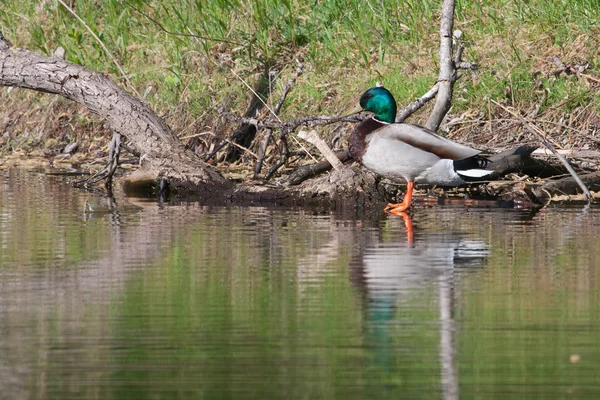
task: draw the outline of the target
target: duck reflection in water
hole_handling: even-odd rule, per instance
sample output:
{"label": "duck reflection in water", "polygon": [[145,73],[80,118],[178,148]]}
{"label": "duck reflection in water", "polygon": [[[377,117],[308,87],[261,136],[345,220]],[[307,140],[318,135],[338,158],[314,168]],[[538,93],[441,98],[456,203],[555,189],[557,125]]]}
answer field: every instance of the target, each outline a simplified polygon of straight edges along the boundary
{"label": "duck reflection in water", "polygon": [[[373,352],[372,369],[378,372],[379,379],[389,371],[396,369],[398,364],[416,362],[426,365],[431,361],[429,367],[441,370],[441,377],[429,376],[435,386],[442,388],[444,399],[458,398],[458,381],[454,356],[453,320],[454,298],[454,282],[461,272],[475,271],[482,266],[489,252],[489,246],[483,241],[469,238],[463,233],[448,231],[414,231],[411,216],[403,212],[400,217],[387,220],[381,228],[364,232],[370,237],[362,238],[367,243],[353,259],[351,266],[351,279],[360,294],[365,306],[365,346]],[[382,384],[373,386],[373,396],[385,396],[389,386],[401,381],[403,377],[390,377],[378,380]],[[423,332],[432,323],[440,325],[439,340],[428,340]],[[402,228],[401,224],[406,227],[406,239]],[[437,213],[436,218],[442,217]]]}

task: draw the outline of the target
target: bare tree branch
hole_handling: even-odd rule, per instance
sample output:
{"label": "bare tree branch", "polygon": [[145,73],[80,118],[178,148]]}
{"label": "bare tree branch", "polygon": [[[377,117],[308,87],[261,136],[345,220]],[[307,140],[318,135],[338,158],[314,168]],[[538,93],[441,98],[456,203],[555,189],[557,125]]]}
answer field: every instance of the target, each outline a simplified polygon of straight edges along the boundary
{"label": "bare tree branch", "polygon": [[290,78],[286,84],[279,100],[277,104],[274,109],[274,114],[278,115],[286,99],[288,94],[294,85],[297,80],[303,72],[303,65],[300,61],[296,59],[296,71],[295,75]]}
{"label": "bare tree branch", "polygon": [[440,31],[440,70],[438,80],[438,94],[434,108],[425,126],[434,131],[438,129],[443,119],[450,108],[454,82],[456,79],[456,71],[452,57],[453,45],[453,40],[452,35],[455,4],[455,0],[444,0],[442,7],[442,11]]}
{"label": "bare tree branch", "polygon": [[221,108],[220,107],[219,112],[221,116],[230,121],[241,123],[245,123],[252,124],[260,128],[282,129],[284,131],[284,135],[288,132],[293,131],[300,126],[312,127],[332,124],[339,122],[350,122],[354,123],[362,121],[363,119],[360,115],[346,116],[336,116],[332,117],[328,116],[310,116],[288,121],[259,120],[255,118],[251,118],[241,117]]}
{"label": "bare tree branch", "polygon": [[425,105],[429,101],[435,97],[439,90],[439,84],[436,83],[429,91],[419,98],[402,109],[397,115],[395,121],[398,123],[403,122],[403,121]]}

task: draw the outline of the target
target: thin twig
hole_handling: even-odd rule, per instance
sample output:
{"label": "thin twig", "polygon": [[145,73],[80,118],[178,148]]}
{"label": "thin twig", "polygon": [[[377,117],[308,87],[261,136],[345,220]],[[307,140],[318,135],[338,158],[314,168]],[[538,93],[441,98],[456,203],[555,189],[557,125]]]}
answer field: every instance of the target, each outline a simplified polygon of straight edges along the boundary
{"label": "thin twig", "polygon": [[550,111],[558,109],[574,101],[578,100],[592,92],[592,88],[587,90],[573,97],[569,98],[562,102],[554,106],[552,106],[546,109],[537,116],[541,116],[550,112]]}
{"label": "thin twig", "polygon": [[86,178],[73,182],[73,185],[77,187],[87,187],[100,181],[106,178],[105,186],[108,191],[111,191],[112,183],[112,178],[119,164],[119,160],[121,148],[121,134],[114,132],[109,146],[109,151],[108,162],[103,168],[92,175]]}
{"label": "thin twig", "polygon": [[297,66],[295,75],[290,78],[286,84],[283,91],[281,96],[277,104],[274,109],[275,114],[279,115],[282,106],[289,92],[292,88],[298,78],[299,78],[303,71],[303,65],[300,61],[296,59],[295,61]]}
{"label": "thin twig", "polygon": [[207,134],[209,134],[213,136],[217,136],[211,131],[205,131],[200,133],[192,134],[187,136],[181,137],[178,139],[183,140],[193,138],[206,135]]}
{"label": "thin twig", "polygon": [[273,165],[264,177],[265,181],[270,179],[277,171],[280,168],[287,162],[287,156],[284,155],[278,162]]}
{"label": "thin twig", "polygon": [[79,15],[62,0],[57,1],[70,12],[90,33],[94,38],[98,42],[105,52],[108,55],[119,70],[121,74],[130,87],[133,92],[141,99],[142,97],[136,89],[130,80],[125,72],[111,52],[110,52],[102,41],[94,32],[83,19],[79,17]]}
{"label": "thin twig", "polygon": [[[286,183],[289,185],[297,185],[306,180],[319,174],[327,171],[331,169],[331,163],[326,160],[320,162],[312,164],[300,166],[287,177]],[[336,152],[336,156],[341,162],[345,162],[351,159],[351,156],[348,149],[346,149]]]}
{"label": "thin twig", "polygon": [[517,113],[509,109],[503,105],[493,100],[490,100],[495,104],[503,109],[518,119],[526,128],[526,129],[535,134],[540,138],[542,142],[561,162],[565,167],[582,190],[589,202],[592,200],[592,195],[587,187],[565,157],[559,153],[547,139],[543,131],[533,124],[529,122],[523,117]]}
{"label": "thin twig", "polygon": [[600,79],[593,77],[587,74],[581,73],[577,73],[577,75],[581,76],[596,83],[600,83]]}
{"label": "thin twig", "polygon": [[[241,150],[246,153],[257,159],[258,159],[258,156],[253,152],[249,149],[235,142],[228,139],[223,139],[224,144],[229,144],[240,149]],[[220,137],[211,131],[209,131],[205,133],[207,133],[214,137]]]}
{"label": "thin twig", "polygon": [[110,162],[105,184],[106,189],[110,192],[112,189],[112,179],[115,172],[118,167],[121,150],[121,135],[114,131],[110,146],[109,157]]}
{"label": "thin twig", "polygon": [[364,119],[360,115],[346,116],[337,116],[333,117],[327,116],[309,116],[294,120],[283,121],[261,120],[254,118],[241,117],[225,110],[221,107],[218,112],[226,119],[233,122],[242,123],[246,123],[254,125],[258,128],[282,129],[283,130],[292,131],[301,126],[313,127],[318,126],[327,125],[339,122],[360,122]]}

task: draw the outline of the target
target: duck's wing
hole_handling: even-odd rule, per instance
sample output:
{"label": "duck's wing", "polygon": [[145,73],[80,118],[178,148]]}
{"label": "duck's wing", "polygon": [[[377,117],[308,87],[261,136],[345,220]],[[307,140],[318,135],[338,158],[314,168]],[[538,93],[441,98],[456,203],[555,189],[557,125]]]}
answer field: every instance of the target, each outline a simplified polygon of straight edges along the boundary
{"label": "duck's wing", "polygon": [[417,149],[431,153],[442,159],[458,160],[476,155],[480,153],[480,151],[439,136],[427,128],[416,125],[402,123],[402,124],[395,123],[386,125],[375,131],[382,139],[400,141]]}

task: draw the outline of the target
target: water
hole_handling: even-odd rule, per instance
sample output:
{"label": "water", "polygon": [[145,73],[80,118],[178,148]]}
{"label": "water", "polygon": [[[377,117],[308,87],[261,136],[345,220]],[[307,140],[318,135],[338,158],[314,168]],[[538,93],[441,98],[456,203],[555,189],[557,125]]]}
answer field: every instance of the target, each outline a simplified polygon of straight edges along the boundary
{"label": "water", "polygon": [[[0,399],[102,399],[301,398],[305,399],[462,398],[595,398],[600,392],[600,215],[597,209],[549,208],[536,213],[527,210],[454,207],[415,208],[412,219],[414,238],[411,242],[402,219],[383,215],[356,215],[300,209],[208,207],[192,202],[165,204],[117,197],[116,206],[65,184],[61,179],[18,170],[0,170]],[[87,212],[86,200],[92,203],[94,212]]]}

